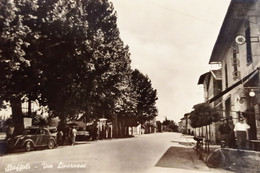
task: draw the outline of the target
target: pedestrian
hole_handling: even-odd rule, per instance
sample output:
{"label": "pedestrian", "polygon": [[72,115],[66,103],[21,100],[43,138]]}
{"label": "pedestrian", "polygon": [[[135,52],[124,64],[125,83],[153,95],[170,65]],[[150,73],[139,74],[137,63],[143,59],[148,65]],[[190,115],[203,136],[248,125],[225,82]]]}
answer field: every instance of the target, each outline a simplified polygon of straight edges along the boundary
{"label": "pedestrian", "polygon": [[14,133],[14,126],[12,122],[10,125],[8,125],[6,132],[6,140],[8,140],[8,139],[13,137]]}
{"label": "pedestrian", "polygon": [[94,122],[92,126],[93,126],[93,140],[97,140],[98,134],[98,129],[97,125],[98,125],[96,120],[94,120]]}
{"label": "pedestrian", "polygon": [[234,129],[235,135],[237,139],[237,145],[238,149],[246,149],[246,148],[247,132],[249,128],[250,130],[250,126],[245,122],[243,117],[240,117],[239,120],[240,121],[236,123]]}
{"label": "pedestrian", "polygon": [[231,116],[228,120],[228,124],[231,130],[230,129],[229,139],[228,146],[231,148],[236,148],[236,140],[234,130],[234,126],[233,121]]}
{"label": "pedestrian", "polygon": [[219,128],[219,129],[221,136],[221,147],[223,148],[227,146],[228,146],[229,141],[229,137],[231,129],[228,124],[227,120],[225,120],[227,119],[223,120]]}
{"label": "pedestrian", "polygon": [[72,130],[72,134],[71,132],[72,138],[72,146],[76,144],[75,143],[77,131],[75,127],[75,125]]}
{"label": "pedestrian", "polygon": [[63,131],[61,130],[59,130],[58,134],[57,132],[57,137],[58,145],[63,145]]}
{"label": "pedestrian", "polygon": [[64,133],[63,137],[64,145],[72,144],[70,142],[70,133],[71,129],[67,126],[66,126],[63,135]]}

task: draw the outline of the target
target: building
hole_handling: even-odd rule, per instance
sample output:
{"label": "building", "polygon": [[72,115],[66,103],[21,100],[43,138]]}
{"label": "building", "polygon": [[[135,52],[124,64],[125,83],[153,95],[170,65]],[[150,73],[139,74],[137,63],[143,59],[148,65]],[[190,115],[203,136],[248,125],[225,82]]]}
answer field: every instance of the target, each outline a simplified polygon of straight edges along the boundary
{"label": "building", "polygon": [[145,134],[152,133],[156,133],[157,130],[156,129],[157,125],[156,127],[156,117],[152,118],[154,119],[148,120],[143,124],[141,125],[144,127],[142,127]]}
{"label": "building", "polygon": [[195,129],[190,125],[190,121],[189,116],[190,118],[190,113],[186,113],[182,119],[181,117],[181,120],[178,124],[178,131],[181,133],[190,135],[194,135],[195,133]]}
{"label": "building", "polygon": [[186,134],[187,132],[187,121],[185,117],[181,118],[181,119],[178,125],[179,125],[179,128],[178,129],[180,133]]}
{"label": "building", "polygon": [[[221,92],[222,88],[222,70],[221,68],[217,70],[212,70],[200,76],[198,83],[198,85],[203,85],[204,93],[204,99],[205,103],[209,101],[212,98]],[[208,138],[211,142],[215,143],[219,143],[220,141],[220,134],[218,129],[220,124],[220,122],[214,122],[209,125],[209,129]],[[217,110],[221,117],[222,117],[222,107],[221,100],[220,98],[213,101],[210,104],[210,105],[213,109]],[[197,134],[199,134],[199,136],[206,136],[206,132],[205,127],[201,127],[201,129],[197,129]]]}
{"label": "building", "polygon": [[259,72],[260,62],[260,44],[259,40],[260,26],[260,4],[259,0],[232,0],[230,4],[214,47],[209,62],[211,64],[221,64],[222,70],[221,69],[222,77],[222,88],[221,92],[213,97],[208,98],[209,103],[213,103],[220,99],[221,101],[223,117],[232,119],[235,124],[237,122],[239,117],[243,116],[251,127],[249,133],[249,139],[260,139],[260,116],[259,112],[260,98]]}

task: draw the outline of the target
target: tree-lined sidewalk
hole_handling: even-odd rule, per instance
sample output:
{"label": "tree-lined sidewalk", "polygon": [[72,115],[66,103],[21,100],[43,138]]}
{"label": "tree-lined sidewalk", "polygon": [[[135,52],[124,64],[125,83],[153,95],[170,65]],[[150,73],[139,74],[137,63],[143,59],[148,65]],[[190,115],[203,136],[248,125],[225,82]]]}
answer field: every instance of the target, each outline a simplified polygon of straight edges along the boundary
{"label": "tree-lined sidewalk", "polygon": [[143,74],[138,70],[131,69],[131,61],[129,47],[124,44],[120,37],[116,22],[117,16],[112,3],[105,0],[78,0],[74,1],[70,0],[66,1],[58,0],[45,1],[37,0],[19,0],[15,1],[5,0],[0,2],[0,83],[2,89],[0,92],[0,101],[4,104],[6,102],[11,104],[13,122],[15,126],[15,133],[18,134],[23,130],[23,120],[22,103],[29,102],[28,116],[32,116],[30,109],[31,102],[38,102],[40,106],[46,108],[50,117],[59,117],[65,126],[66,120],[77,119],[79,115],[86,119],[103,117],[113,120],[117,129],[115,135],[126,135],[125,127],[154,118],[157,114],[157,109],[155,105],[157,98],[157,92],[152,86],[151,81],[148,76]]}

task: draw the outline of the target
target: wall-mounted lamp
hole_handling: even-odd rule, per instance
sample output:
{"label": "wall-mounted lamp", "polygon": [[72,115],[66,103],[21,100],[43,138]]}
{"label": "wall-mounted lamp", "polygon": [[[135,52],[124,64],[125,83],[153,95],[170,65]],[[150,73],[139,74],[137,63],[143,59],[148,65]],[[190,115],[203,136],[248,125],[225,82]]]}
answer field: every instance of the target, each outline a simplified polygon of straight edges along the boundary
{"label": "wall-mounted lamp", "polygon": [[260,91],[260,87],[243,87],[245,88],[247,92],[243,93],[242,93],[237,97],[237,101],[241,102],[239,103],[241,104],[245,102],[246,101],[252,102],[253,101],[249,98],[253,98],[252,99],[256,97],[257,97],[257,95]]}
{"label": "wall-mounted lamp", "polygon": [[256,95],[256,93],[252,90],[250,90],[249,95],[251,97],[255,97]]}

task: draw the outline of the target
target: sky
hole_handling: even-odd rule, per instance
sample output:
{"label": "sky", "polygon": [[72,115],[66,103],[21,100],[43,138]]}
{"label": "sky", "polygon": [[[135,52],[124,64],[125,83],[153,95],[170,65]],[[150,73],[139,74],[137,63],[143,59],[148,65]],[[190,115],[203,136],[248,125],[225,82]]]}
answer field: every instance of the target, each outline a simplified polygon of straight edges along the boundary
{"label": "sky", "polygon": [[165,117],[178,123],[185,113],[191,112],[194,105],[200,103],[204,102],[203,90],[203,86],[198,85],[199,77],[214,68],[208,64],[211,54],[229,5],[230,0],[137,0],[110,0],[113,4],[118,17],[117,24],[120,32],[120,36],[124,43],[130,47],[131,58],[132,62],[131,67],[140,71],[151,79],[153,88],[157,90],[158,99],[156,105],[158,109],[158,115],[157,119],[162,121]]}

